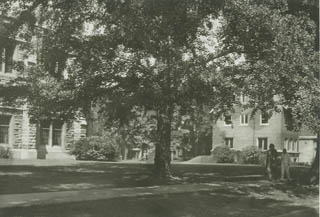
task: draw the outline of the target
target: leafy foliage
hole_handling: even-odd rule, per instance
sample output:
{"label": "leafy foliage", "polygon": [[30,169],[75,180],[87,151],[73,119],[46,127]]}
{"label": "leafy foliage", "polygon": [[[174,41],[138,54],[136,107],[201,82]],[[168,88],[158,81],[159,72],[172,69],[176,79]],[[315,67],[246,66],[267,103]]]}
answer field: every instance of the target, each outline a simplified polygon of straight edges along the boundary
{"label": "leafy foliage", "polygon": [[0,159],[9,159],[13,156],[12,155],[10,148],[6,147],[4,147],[0,146]]}
{"label": "leafy foliage", "polygon": [[172,127],[173,128],[171,145],[181,148],[184,152],[185,158],[189,158],[194,157],[200,155],[204,155],[209,154],[211,149],[212,143],[212,131],[211,127],[212,123],[212,118],[210,113],[208,109],[204,106],[198,105],[199,106],[193,105],[191,107],[185,108],[178,110],[181,112],[175,112],[173,116]]}
{"label": "leafy foliage", "polygon": [[217,163],[233,163],[234,161],[234,155],[231,149],[227,146],[219,146],[215,148],[212,153],[214,158],[216,159]]}
{"label": "leafy foliage", "polygon": [[156,140],[156,121],[154,117],[154,111],[145,111],[140,107],[134,107],[131,111],[130,118],[124,123],[120,123],[119,119],[114,119],[112,116],[112,110],[107,109],[103,109],[104,113],[102,116],[107,117],[105,127],[105,133],[114,137],[117,138],[117,142],[121,149],[125,148],[130,149],[135,148],[139,148],[143,149],[147,147],[152,148]]}
{"label": "leafy foliage", "polygon": [[[225,72],[226,76],[232,76],[231,81],[240,88],[242,93],[250,97],[250,101],[247,107],[252,107],[255,111],[259,109],[264,110],[272,110],[278,112],[282,106],[294,109],[300,103],[306,103],[305,96],[315,99],[319,98],[319,82],[315,79],[313,75],[319,72],[318,55],[314,49],[316,25],[309,17],[310,15],[301,11],[294,15],[289,10],[286,2],[284,1],[280,4],[276,4],[272,2],[264,4],[255,3],[250,1],[244,1],[226,5],[226,12],[223,21],[224,22],[222,33],[223,49],[232,51],[239,56],[243,56],[243,62],[238,59],[233,59],[233,66],[225,68]],[[297,112],[294,118],[303,122],[302,117]],[[312,112],[311,115],[315,120],[320,118]],[[236,33],[243,36],[237,38]],[[294,127],[299,128],[299,124]]]}
{"label": "leafy foliage", "polygon": [[[23,31],[27,41],[31,42],[30,32],[35,23],[48,27],[49,31],[43,31],[44,39],[40,57],[43,63],[39,71],[41,75],[39,80],[48,82],[34,82],[29,94],[35,94],[39,97],[29,99],[31,110],[39,117],[44,113],[53,109],[52,115],[70,117],[80,111],[89,116],[91,108],[98,104],[103,108],[111,108],[112,117],[119,120],[119,126],[128,125],[131,115],[131,110],[136,106],[155,111],[157,123],[156,144],[156,162],[160,171],[168,170],[170,162],[170,152],[172,125],[176,110],[180,116],[195,114],[191,111],[193,106],[205,105],[212,110],[211,114],[214,120],[234,105],[234,93],[241,92],[251,98],[248,107],[263,110],[279,111],[281,106],[293,108],[294,117],[306,122],[300,115],[306,111],[311,111],[309,120],[318,120],[317,107],[303,106],[303,102],[311,102],[302,96],[312,96],[311,100],[318,99],[319,85],[312,76],[318,69],[318,57],[314,49],[316,24],[309,19],[307,12],[291,13],[286,1],[256,1],[252,0],[234,1],[209,0],[199,1],[187,1],[169,0],[153,1],[83,0],[77,1],[63,0],[51,1],[29,0],[1,3],[1,8],[16,15],[18,19],[13,26],[12,34]],[[202,122],[192,118],[192,125]],[[14,8],[16,2],[20,6]],[[68,58],[73,60],[67,64]]]}
{"label": "leafy foliage", "polygon": [[248,146],[244,148],[243,148],[241,152],[242,159],[242,163],[247,164],[264,164],[265,162],[265,154],[255,146]]}
{"label": "leafy foliage", "polygon": [[73,148],[72,146],[71,154],[75,155],[77,160],[87,160],[108,161],[113,161],[117,160],[118,156],[118,145],[115,138],[109,135],[108,137],[90,137],[84,138],[74,143]]}

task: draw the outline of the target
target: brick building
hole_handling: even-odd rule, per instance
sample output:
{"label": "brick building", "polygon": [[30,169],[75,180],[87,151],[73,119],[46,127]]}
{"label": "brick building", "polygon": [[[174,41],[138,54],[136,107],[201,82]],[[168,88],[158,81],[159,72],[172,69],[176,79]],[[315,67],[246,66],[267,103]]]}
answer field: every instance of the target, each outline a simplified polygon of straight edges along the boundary
{"label": "brick building", "polygon": [[[286,148],[288,152],[291,156],[293,161],[307,163],[311,163],[315,155],[316,139],[317,137],[305,131],[295,132],[287,130],[286,123],[285,112],[283,108],[280,113],[273,113],[271,117],[267,114],[265,114],[259,111],[252,116],[250,109],[245,110],[238,106],[234,106],[234,112],[221,117],[213,128],[212,150],[217,146],[226,145],[235,150],[241,150],[245,147],[250,146],[254,146],[263,151],[268,150],[269,144],[273,143],[278,152],[282,152],[282,148]],[[246,103],[246,99],[242,97],[241,99],[241,103]]]}
{"label": "brick building", "polygon": [[[72,159],[73,157],[68,154],[68,150],[72,142],[79,139],[85,135],[85,122],[81,120],[69,123],[58,121],[50,120],[39,123],[33,123],[30,119],[28,113],[27,105],[18,106],[3,104],[0,99],[0,148],[9,148],[11,154],[13,158],[26,159],[56,159]],[[11,39],[5,35],[5,26],[11,22],[12,18],[0,16],[0,83],[4,84],[19,76],[18,70],[14,69],[18,66],[24,69],[37,63],[35,54],[26,55],[22,47],[25,42],[19,38]]]}

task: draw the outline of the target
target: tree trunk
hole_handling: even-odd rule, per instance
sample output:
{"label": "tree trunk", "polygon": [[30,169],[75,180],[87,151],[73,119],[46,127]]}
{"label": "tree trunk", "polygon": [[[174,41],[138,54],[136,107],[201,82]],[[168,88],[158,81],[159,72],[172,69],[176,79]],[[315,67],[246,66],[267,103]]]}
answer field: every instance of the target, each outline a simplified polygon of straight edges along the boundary
{"label": "tree trunk", "polygon": [[319,182],[319,155],[320,139],[320,132],[318,132],[317,136],[316,149],[316,153],[315,158],[312,164],[311,171],[311,178],[310,182],[313,184],[318,184]]}
{"label": "tree trunk", "polygon": [[100,128],[102,127],[99,121],[98,112],[98,108],[96,107],[91,107],[85,116],[87,124],[86,132],[86,136],[88,137],[93,136],[101,136],[102,129]]}
{"label": "tree trunk", "polygon": [[197,155],[197,146],[196,141],[195,128],[195,124],[194,124],[192,119],[192,124],[190,128],[189,127],[190,133],[190,143],[191,147],[192,157],[196,157]]}
{"label": "tree trunk", "polygon": [[155,175],[160,178],[166,178],[171,177],[170,165],[171,159],[171,127],[172,115],[173,111],[172,106],[166,106],[166,108],[165,109],[161,109],[158,111],[157,120],[157,126],[158,140],[156,143],[155,151],[154,168]]}

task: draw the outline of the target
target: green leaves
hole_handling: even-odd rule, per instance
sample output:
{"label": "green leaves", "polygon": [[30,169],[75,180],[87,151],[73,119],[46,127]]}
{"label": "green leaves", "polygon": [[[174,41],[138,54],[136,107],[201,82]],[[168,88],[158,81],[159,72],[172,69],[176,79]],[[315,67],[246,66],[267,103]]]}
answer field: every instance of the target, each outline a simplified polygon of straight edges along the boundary
{"label": "green leaves", "polygon": [[[30,108],[34,103],[35,113],[40,112],[39,105],[50,105],[45,110],[54,108],[52,113],[58,113],[59,109],[69,117],[79,109],[83,111],[90,109],[91,105],[105,101],[113,116],[127,121],[130,116],[132,107],[137,106],[157,110],[168,106],[185,107],[204,104],[212,108],[216,117],[232,107],[235,101],[234,94],[243,93],[250,97],[249,107],[266,110],[270,109],[277,110],[280,105],[292,107],[306,101],[300,93],[313,94],[318,85],[312,78],[312,74],[318,70],[317,55],[314,50],[316,24],[308,18],[310,9],[303,11],[292,11],[291,4],[284,1],[225,1],[217,0],[185,1],[171,0],[149,1],[139,0],[135,1],[101,0],[90,1],[84,0],[77,1],[63,0],[51,1],[32,0],[8,3],[0,6],[9,13],[11,9],[19,18],[14,27],[23,32],[21,27],[25,24],[28,31],[23,33],[27,39],[30,32],[36,33],[37,29],[27,28],[33,22],[47,29],[37,32],[43,36],[41,43],[42,49],[39,55],[42,65],[37,78],[29,74],[31,80],[42,80],[48,77],[45,83],[31,82],[30,91],[39,98],[31,97]],[[20,7],[15,8],[13,3],[20,2]],[[53,102],[47,104],[42,98]],[[275,95],[281,99],[275,101]]]}

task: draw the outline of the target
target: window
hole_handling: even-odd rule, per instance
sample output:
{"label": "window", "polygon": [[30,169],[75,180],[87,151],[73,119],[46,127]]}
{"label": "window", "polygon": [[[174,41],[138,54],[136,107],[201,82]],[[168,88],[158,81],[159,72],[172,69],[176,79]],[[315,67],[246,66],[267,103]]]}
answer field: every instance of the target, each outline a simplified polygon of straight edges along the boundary
{"label": "window", "polygon": [[80,133],[81,137],[86,137],[86,133],[87,125],[85,124],[81,124]]}
{"label": "window", "polygon": [[2,47],[0,47],[0,72],[4,72],[5,70],[5,49]]}
{"label": "window", "polygon": [[240,125],[248,125],[248,115],[246,114],[241,114],[240,117]]}
{"label": "window", "polygon": [[48,146],[49,145],[50,125],[51,124],[50,121],[44,121],[42,122],[41,123],[41,133],[40,131],[41,144],[44,145]]}
{"label": "window", "polygon": [[241,94],[240,97],[240,102],[243,104],[247,104],[249,100],[249,97],[245,95]]}
{"label": "window", "polygon": [[61,136],[62,138],[62,127],[63,123],[60,121],[53,121],[53,129],[52,146],[61,146],[62,141]]}
{"label": "window", "polygon": [[263,112],[260,117],[261,122],[260,120],[261,125],[268,125],[269,123],[269,115],[267,113]]}
{"label": "window", "polygon": [[268,139],[266,138],[258,138],[258,146],[259,150],[267,150],[268,148]]}
{"label": "window", "polygon": [[296,141],[294,141],[296,140],[292,141],[292,151],[295,151],[295,145]]}
{"label": "window", "polygon": [[3,48],[5,47],[0,47],[0,72],[5,73],[10,73],[12,72],[13,62],[13,53],[14,49],[9,47]]}
{"label": "window", "polygon": [[9,128],[11,116],[8,116],[0,115],[0,143],[4,144],[8,144],[9,142]]}
{"label": "window", "polygon": [[42,145],[51,146],[61,146],[62,144],[62,130],[63,122],[61,121],[42,121],[41,124],[40,136]]}
{"label": "window", "polygon": [[289,139],[288,144],[288,150],[287,148],[288,151],[292,150],[292,139]]}
{"label": "window", "polygon": [[283,148],[288,150],[288,139],[286,137],[284,140]]}
{"label": "window", "polygon": [[233,148],[233,138],[225,138],[225,145],[229,147],[229,148]]}
{"label": "window", "polygon": [[225,125],[230,126],[232,123],[231,115],[225,115],[224,118]]}

